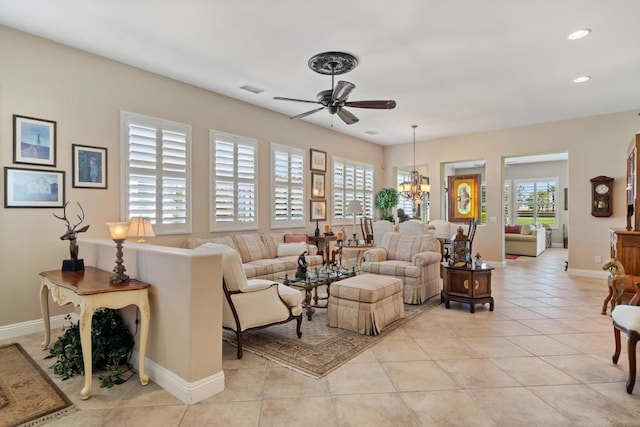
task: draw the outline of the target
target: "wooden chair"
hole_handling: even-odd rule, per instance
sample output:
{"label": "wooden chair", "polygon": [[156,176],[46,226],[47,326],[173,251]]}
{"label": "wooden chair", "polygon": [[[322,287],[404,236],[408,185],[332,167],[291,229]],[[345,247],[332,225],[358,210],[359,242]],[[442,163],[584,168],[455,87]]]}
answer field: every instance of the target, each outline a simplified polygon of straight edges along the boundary
{"label": "wooden chair", "polygon": [[372,220],[373,219],[365,217],[361,218],[361,228],[363,236],[363,238],[367,244],[373,243],[372,242],[374,237],[373,233]]}
{"label": "wooden chair", "polygon": [[629,370],[629,374],[626,386],[627,393],[631,394],[635,385],[636,369],[636,345],[640,337],[640,307],[625,305],[620,305],[615,307],[612,313],[612,317],[614,330],[615,346],[615,352],[612,358],[613,363],[617,365],[621,350],[621,346],[620,331],[624,332],[628,335],[627,347]]}
{"label": "wooden chair", "polygon": [[472,257],[473,255],[472,246],[473,244],[473,240],[475,236],[478,221],[477,218],[474,218],[470,221],[469,225],[468,236],[469,242],[469,246]]}

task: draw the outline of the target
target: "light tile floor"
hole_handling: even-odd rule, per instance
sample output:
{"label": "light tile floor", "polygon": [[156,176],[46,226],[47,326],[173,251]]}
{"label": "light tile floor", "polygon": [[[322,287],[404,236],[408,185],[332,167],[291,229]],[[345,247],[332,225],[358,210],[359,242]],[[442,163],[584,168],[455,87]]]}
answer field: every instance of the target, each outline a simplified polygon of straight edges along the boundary
{"label": "light tile floor", "polygon": [[[442,305],[405,325],[381,342],[322,379],[314,380],[247,352],[242,360],[235,360],[235,348],[224,344],[223,364],[226,380],[226,390],[195,405],[185,405],[153,383],[144,388],[135,380],[111,389],[101,389],[95,380],[90,400],[79,400],[82,377],[66,381],[54,380],[76,404],[78,412],[46,425],[55,426],[355,426],[640,426],[640,385],[631,396],[626,393],[627,360],[624,351],[617,366],[611,362],[614,344],[610,317],[599,314],[606,291],[606,280],[568,276],[564,269],[566,249],[548,249],[538,258],[520,257],[493,271],[494,312],[481,305],[471,315],[466,304],[452,302],[449,311]],[[35,334],[17,339],[43,367],[50,365],[38,347],[43,335]]]}

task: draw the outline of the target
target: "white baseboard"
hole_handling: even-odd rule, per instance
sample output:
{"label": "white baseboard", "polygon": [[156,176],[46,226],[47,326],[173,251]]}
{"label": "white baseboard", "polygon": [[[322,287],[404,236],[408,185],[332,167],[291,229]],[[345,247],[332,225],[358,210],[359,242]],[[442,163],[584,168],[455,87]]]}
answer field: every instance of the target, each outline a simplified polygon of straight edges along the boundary
{"label": "white baseboard", "polygon": [[576,276],[593,278],[602,279],[607,279],[608,275],[609,275],[608,271],[586,270],[568,268],[567,272],[569,276]]}
{"label": "white baseboard", "polygon": [[[146,358],[145,363],[145,370],[150,379],[172,394],[181,401],[186,404],[193,404],[203,400],[224,390],[225,377],[223,371],[192,383],[186,381],[174,373],[154,362]],[[133,368],[137,370],[139,359],[139,353],[135,350],[132,355],[131,361]]]}
{"label": "white baseboard", "polygon": [[[42,333],[44,338],[44,322],[42,318],[34,320],[8,325],[0,326],[0,340],[10,339],[15,337],[37,333]],[[65,319],[66,313],[61,315],[50,317],[50,325],[52,329],[59,328],[64,325],[68,325],[68,321]],[[75,313],[70,313],[73,322],[77,321],[80,317]]]}

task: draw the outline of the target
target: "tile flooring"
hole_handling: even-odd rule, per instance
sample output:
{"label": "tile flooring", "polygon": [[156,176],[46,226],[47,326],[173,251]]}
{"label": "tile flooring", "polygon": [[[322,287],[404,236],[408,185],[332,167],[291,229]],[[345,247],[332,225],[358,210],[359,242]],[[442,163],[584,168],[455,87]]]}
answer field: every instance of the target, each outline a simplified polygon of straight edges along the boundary
{"label": "tile flooring", "polygon": [[[226,378],[226,391],[194,405],[185,405],[153,383],[142,388],[136,380],[111,389],[102,389],[94,382],[91,399],[82,402],[78,397],[83,378],[56,382],[76,404],[78,412],[46,425],[51,426],[432,426],[575,426],[640,425],[640,384],[631,396],[625,392],[627,361],[624,351],[617,366],[611,363],[614,344],[610,317],[599,314],[606,290],[606,280],[568,276],[564,269],[566,249],[548,249],[538,258],[521,257],[494,271],[493,278],[494,313],[485,306],[477,306],[475,314],[469,314],[468,305],[452,302],[450,311],[441,305],[404,326],[375,346],[320,380],[314,380],[247,352],[242,360],[235,360],[235,348],[224,344],[223,366]],[[40,333],[16,339],[45,367],[50,361],[41,361]]]}

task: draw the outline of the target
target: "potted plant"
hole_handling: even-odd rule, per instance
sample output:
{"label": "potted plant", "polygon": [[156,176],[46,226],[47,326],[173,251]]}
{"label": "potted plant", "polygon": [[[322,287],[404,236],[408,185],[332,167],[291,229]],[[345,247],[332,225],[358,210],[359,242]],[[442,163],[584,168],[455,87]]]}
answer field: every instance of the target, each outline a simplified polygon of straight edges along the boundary
{"label": "potted plant", "polygon": [[396,188],[382,188],[377,194],[375,200],[376,207],[380,209],[381,215],[381,219],[389,221],[395,223],[395,219],[393,215],[390,211],[393,208],[398,204],[398,194]]}

